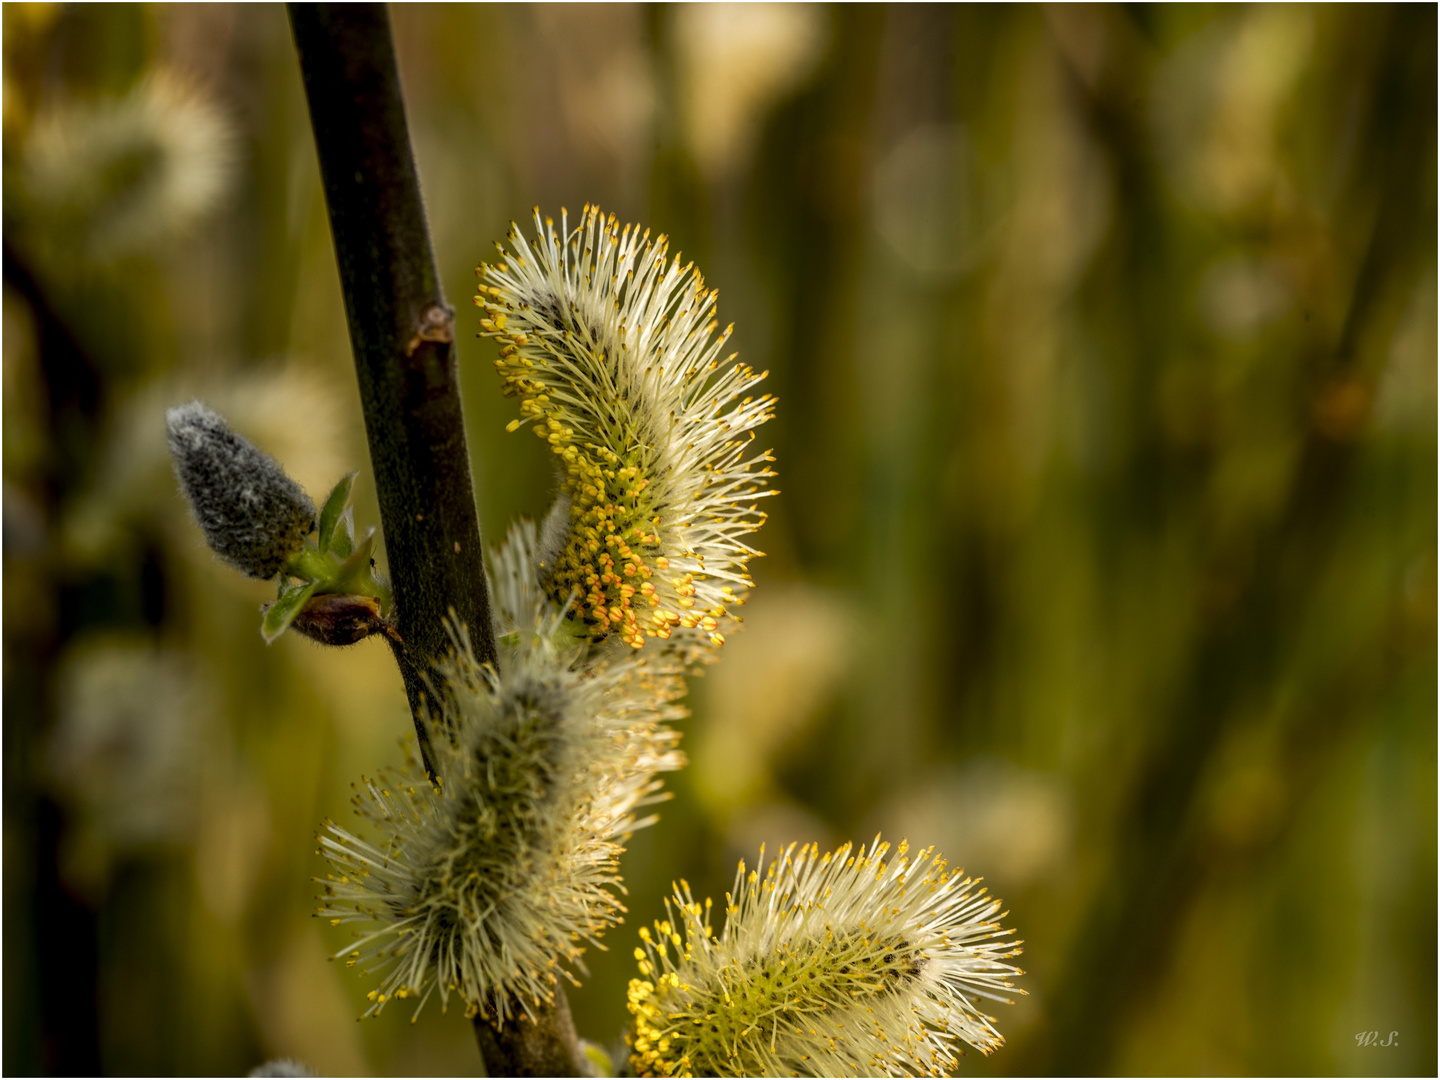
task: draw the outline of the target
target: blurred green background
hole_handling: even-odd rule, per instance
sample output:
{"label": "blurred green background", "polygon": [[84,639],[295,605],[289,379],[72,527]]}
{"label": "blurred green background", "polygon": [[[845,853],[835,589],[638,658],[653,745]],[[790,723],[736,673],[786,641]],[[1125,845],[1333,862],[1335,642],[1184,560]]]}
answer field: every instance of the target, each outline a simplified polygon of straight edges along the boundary
{"label": "blurred green background", "polygon": [[[512,220],[589,202],[667,233],[706,273],[745,360],[771,373],[780,479],[745,630],[693,690],[683,743],[692,758],[657,826],[636,836],[624,863],[632,914],[571,1000],[582,1035],[618,1037],[636,927],[656,916],[673,877],[717,896],[762,842],[888,838],[935,845],[1004,896],[1025,944],[1028,998],[998,1012],[1008,1046],[962,1073],[1433,1074],[1436,1068],[1436,9],[1432,6],[1229,7],[415,6],[392,12],[416,153],[448,297],[471,328],[473,269]],[[357,1025],[367,984],[324,959],[344,935],[311,917],[317,822],[348,817],[348,782],[397,757],[408,720],[400,681],[382,644],[328,652],[293,635],[265,648],[256,609],[270,592],[215,563],[176,492],[163,447],[163,409],[198,395],[274,455],[315,495],[368,459],[325,211],[288,25],[279,6],[4,5],[4,1072],[237,1073],[284,1054],[326,1073],[476,1073],[470,1025],[431,1007],[413,1028],[400,1010]],[[536,439],[507,434],[489,344],[464,333],[458,345],[482,527],[493,542],[514,514],[543,514],[555,485]],[[357,519],[376,521],[373,488],[362,471]]]}

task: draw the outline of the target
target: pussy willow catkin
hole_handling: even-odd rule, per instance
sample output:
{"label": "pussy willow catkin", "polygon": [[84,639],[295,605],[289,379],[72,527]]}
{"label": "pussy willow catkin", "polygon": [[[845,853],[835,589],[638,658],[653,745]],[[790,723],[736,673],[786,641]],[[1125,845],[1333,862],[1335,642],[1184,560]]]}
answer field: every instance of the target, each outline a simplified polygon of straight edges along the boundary
{"label": "pussy willow catkin", "polygon": [[456,992],[471,1015],[482,1009],[498,1024],[550,1001],[559,976],[622,915],[617,862],[623,836],[653,820],[636,820],[636,810],[657,799],[658,773],[680,767],[676,733],[665,724],[683,713],[675,701],[684,691],[676,660],[658,651],[619,654],[603,667],[582,665],[583,647],[556,632],[561,613],[537,590],[534,527],[522,523],[490,561],[491,587],[500,624],[498,669],[479,667],[460,633],[455,653],[435,670],[429,736],[437,780],[432,786],[418,762],[357,784],[354,804],[380,837],[372,843],[330,821],[320,837],[321,852],[331,864],[319,914],[338,924],[365,924],[335,958],[381,976],[367,1016],[394,999],[417,998],[415,1014],[437,990],[444,1006]]}
{"label": "pussy willow catkin", "polygon": [[559,227],[536,211],[533,242],[513,226],[498,263],[483,265],[476,303],[483,308],[482,332],[501,343],[498,368],[505,394],[519,398],[520,416],[509,428],[528,425],[549,445],[559,466],[567,526],[555,551],[544,552],[543,585],[557,604],[573,599],[568,616],[585,636],[598,643],[613,635],[637,650],[653,637],[719,646],[750,581],[746,562],[758,553],[743,540],[765,520],[757,501],[768,494],[770,452],[753,449],[756,428],[772,417],[773,397],[750,392],[765,375],[722,353],[732,328],[715,335],[716,290],[707,290],[700,272],[669,257],[667,238],[616,221],[587,204],[573,230],[563,210]]}
{"label": "pussy willow catkin", "polygon": [[697,904],[684,881],[677,887],[669,919],[641,931],[642,947],[635,949],[641,976],[630,983],[632,1066],[640,1076],[941,1075],[953,1070],[962,1040],[987,1054],[1004,1042],[980,1006],[983,1000],[1009,1001],[1019,969],[1006,962],[1020,953],[1019,945],[999,923],[1001,903],[928,849],[911,858],[904,842],[888,863],[889,846],[877,839],[868,850],[846,847],[823,856],[815,846],[790,847],[775,861],[748,873],[742,861],[727,903],[725,927],[717,939],[710,924],[711,903]]}

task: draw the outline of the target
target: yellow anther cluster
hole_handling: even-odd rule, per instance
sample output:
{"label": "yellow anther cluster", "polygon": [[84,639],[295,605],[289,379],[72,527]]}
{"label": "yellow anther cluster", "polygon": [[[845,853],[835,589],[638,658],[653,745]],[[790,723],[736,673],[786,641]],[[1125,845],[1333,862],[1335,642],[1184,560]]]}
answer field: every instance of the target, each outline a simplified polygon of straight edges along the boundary
{"label": "yellow anther cluster", "polygon": [[692,1061],[688,1053],[674,1051],[673,1041],[668,1032],[672,1026],[664,1008],[664,998],[670,989],[680,987],[678,976],[673,973],[665,973],[655,983],[644,979],[630,979],[627,1006],[635,1018],[633,1033],[626,1036],[632,1051],[631,1062],[638,1076],[690,1077],[694,1075]]}
{"label": "yellow anther cluster", "polygon": [[[572,615],[584,622],[593,640],[600,641],[613,632],[634,648],[642,647],[645,636],[668,638],[671,626],[681,624],[681,615],[656,611],[642,623],[643,609],[660,607],[652,579],[659,564],[667,564],[660,552],[657,518],[644,495],[649,482],[637,464],[627,463],[607,447],[589,444],[580,449],[572,440],[573,432],[549,416],[534,429],[546,437],[562,469],[562,490],[570,499],[570,527],[567,542],[550,570],[550,595],[559,602],[575,596]],[[680,578],[680,587],[690,584]]]}

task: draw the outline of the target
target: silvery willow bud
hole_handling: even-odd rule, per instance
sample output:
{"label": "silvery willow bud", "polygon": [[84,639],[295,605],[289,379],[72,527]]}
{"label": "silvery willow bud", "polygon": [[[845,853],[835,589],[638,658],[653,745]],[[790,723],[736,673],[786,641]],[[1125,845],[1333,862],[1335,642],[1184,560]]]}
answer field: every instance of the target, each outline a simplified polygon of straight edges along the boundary
{"label": "silvery willow bud", "polygon": [[316,508],[311,500],[274,459],[231,430],[225,419],[196,401],[169,409],[166,416],[169,444],[178,480],[210,547],[228,563],[251,577],[270,580],[282,572],[315,526]]}

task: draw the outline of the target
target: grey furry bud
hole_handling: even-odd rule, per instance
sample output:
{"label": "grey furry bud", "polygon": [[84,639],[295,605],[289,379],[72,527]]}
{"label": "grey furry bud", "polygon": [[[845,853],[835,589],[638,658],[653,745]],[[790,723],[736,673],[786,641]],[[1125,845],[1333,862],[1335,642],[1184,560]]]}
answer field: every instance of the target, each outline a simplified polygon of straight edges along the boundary
{"label": "grey furry bud", "polygon": [[196,401],[167,410],[168,440],[178,480],[210,547],[224,560],[252,578],[270,579],[281,573],[315,525],[316,509],[311,500],[274,459],[232,431],[223,417]]}

